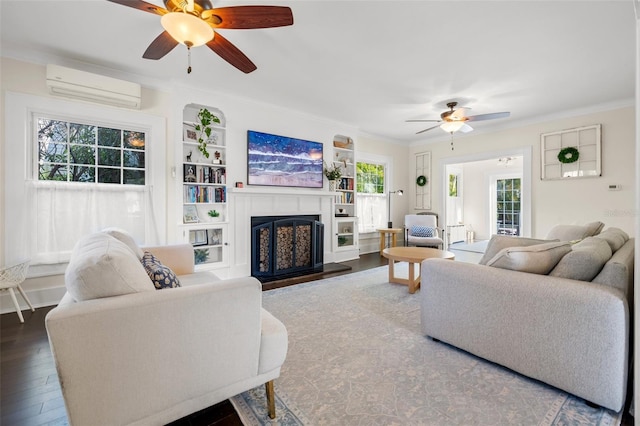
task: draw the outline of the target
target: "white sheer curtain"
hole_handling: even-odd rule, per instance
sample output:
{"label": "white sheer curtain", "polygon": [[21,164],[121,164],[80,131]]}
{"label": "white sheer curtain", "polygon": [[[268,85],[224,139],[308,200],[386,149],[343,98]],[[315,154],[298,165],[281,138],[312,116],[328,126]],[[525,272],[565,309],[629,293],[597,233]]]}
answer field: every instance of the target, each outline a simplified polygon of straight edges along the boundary
{"label": "white sheer curtain", "polygon": [[383,194],[375,194],[357,193],[357,212],[359,233],[375,232],[378,228],[386,228],[386,215],[387,197]]}
{"label": "white sheer curtain", "polygon": [[31,203],[28,210],[31,214],[29,238],[29,250],[33,264],[54,264],[67,262],[74,246],[80,237],[107,227],[117,227],[129,231],[139,244],[156,244],[158,240],[158,232],[154,217],[152,198],[152,186],[142,186],[78,183],[73,182],[27,181],[27,189]]}

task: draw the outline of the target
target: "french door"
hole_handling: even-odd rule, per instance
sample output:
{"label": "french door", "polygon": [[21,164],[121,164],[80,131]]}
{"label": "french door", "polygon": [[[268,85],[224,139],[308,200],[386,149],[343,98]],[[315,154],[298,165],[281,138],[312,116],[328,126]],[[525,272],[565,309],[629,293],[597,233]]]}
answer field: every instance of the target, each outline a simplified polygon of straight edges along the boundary
{"label": "french door", "polygon": [[503,235],[508,235],[517,236],[522,235],[522,208],[521,191],[522,177],[518,175],[509,176],[503,175],[501,176],[495,176],[492,180],[492,216],[491,221],[492,233]]}

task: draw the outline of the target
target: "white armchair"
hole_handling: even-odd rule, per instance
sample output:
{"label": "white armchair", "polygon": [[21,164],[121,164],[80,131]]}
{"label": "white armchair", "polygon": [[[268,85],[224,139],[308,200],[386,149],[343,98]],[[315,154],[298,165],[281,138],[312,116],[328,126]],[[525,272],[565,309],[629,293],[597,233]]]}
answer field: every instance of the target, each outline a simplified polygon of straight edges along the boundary
{"label": "white armchair", "polygon": [[437,215],[433,214],[426,214],[422,215],[416,214],[410,214],[405,216],[405,220],[404,224],[405,230],[405,245],[407,246],[412,245],[426,247],[436,247],[442,249],[444,248],[444,242],[440,235],[437,220]]}
{"label": "white armchair", "polygon": [[131,277],[138,273],[135,264],[142,266],[134,253],[129,253],[135,260],[129,259],[124,247],[116,254],[114,241],[109,240],[110,248],[101,256],[94,255],[87,270],[75,273],[81,283],[89,284],[90,273],[103,275],[90,280],[103,286],[114,280],[138,288],[126,294],[77,301],[69,281],[78,265],[74,258],[91,252],[92,245],[74,251],[67,273],[67,293],[59,305],[46,316],[46,326],[64,398],[70,425],[166,424],[262,384],[266,384],[269,415],[275,417],[273,380],[278,377],[287,352],[287,331],[283,324],[261,307],[262,285],[253,277],[220,280],[208,272],[193,273],[193,248],[188,244],[146,249],[178,274],[182,287],[156,290],[143,269],[141,282],[134,283]]}

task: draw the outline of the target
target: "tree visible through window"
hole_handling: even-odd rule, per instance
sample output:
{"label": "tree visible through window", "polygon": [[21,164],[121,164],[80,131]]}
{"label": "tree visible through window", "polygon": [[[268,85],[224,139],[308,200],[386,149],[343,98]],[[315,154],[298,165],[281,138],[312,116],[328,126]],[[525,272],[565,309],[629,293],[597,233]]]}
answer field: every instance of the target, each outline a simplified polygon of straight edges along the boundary
{"label": "tree visible through window", "polygon": [[145,185],[145,133],[131,130],[108,128],[91,125],[38,117],[37,122],[39,154],[38,161],[38,181],[57,181]]}
{"label": "tree visible through window", "polygon": [[368,162],[358,162],[356,167],[357,179],[357,210],[359,233],[372,232],[379,228],[385,227],[386,201],[387,199],[385,189],[385,165]]}

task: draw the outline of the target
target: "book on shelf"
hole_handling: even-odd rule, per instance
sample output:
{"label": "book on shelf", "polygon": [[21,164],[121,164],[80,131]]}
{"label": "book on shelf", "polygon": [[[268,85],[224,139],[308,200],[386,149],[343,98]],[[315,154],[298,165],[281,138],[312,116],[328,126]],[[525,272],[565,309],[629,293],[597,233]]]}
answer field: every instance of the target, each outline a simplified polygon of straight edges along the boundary
{"label": "book on shelf", "polygon": [[199,165],[188,163],[183,164],[183,182],[190,183],[208,183],[226,185],[226,168],[221,166],[213,166]]}
{"label": "book on shelf", "polygon": [[183,202],[188,203],[226,203],[226,187],[218,187],[194,185],[185,185],[183,189]]}

